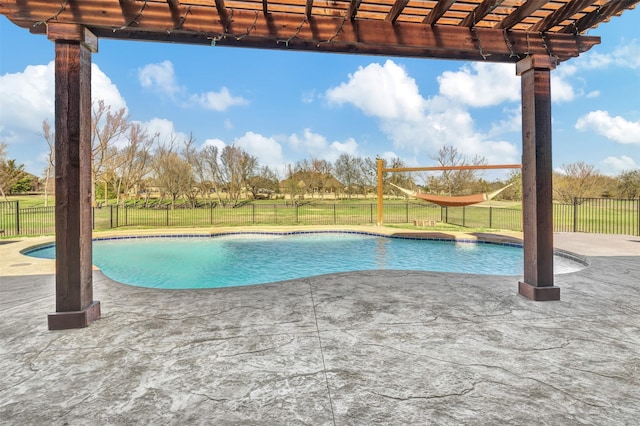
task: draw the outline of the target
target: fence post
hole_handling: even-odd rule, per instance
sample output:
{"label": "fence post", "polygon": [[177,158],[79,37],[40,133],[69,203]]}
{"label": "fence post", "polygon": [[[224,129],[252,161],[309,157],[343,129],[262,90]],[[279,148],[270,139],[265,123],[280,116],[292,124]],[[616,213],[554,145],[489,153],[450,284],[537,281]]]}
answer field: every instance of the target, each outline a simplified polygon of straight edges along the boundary
{"label": "fence post", "polygon": [[299,206],[292,201],[293,206],[294,204],[295,212],[296,224],[299,223],[299,219],[298,214],[299,214],[298,209]]}
{"label": "fence post", "polygon": [[577,211],[578,205],[577,201],[577,197],[574,197],[573,202],[573,231],[574,233],[577,232],[577,220],[578,216]]}
{"label": "fence post", "polygon": [[489,228],[493,228],[492,223],[492,217],[493,209],[492,211],[493,207],[491,205],[489,208]]}
{"label": "fence post", "polygon": [[166,213],[166,225],[168,228],[169,224],[169,206],[167,206]]}
{"label": "fence post", "polygon": [[405,223],[409,223],[409,204],[407,199],[405,206]]}
{"label": "fence post", "polygon": [[252,203],[251,205],[252,207],[252,224],[255,224],[255,204]]}
{"label": "fence post", "polygon": [[334,202],[333,207],[333,212],[334,220],[334,224],[337,224],[336,209],[336,205]]}
{"label": "fence post", "polygon": [[19,201],[16,201],[15,204],[15,214],[16,220],[15,218],[16,228],[16,235],[20,235],[20,218],[19,205]]}
{"label": "fence post", "polygon": [[466,227],[466,210],[465,206],[462,206],[462,226],[465,227]]}
{"label": "fence post", "polygon": [[373,204],[374,203],[370,204],[370,223],[373,223]]}
{"label": "fence post", "polygon": [[92,224],[91,229],[94,230],[95,230],[95,207],[92,207],[91,210],[91,222]]}

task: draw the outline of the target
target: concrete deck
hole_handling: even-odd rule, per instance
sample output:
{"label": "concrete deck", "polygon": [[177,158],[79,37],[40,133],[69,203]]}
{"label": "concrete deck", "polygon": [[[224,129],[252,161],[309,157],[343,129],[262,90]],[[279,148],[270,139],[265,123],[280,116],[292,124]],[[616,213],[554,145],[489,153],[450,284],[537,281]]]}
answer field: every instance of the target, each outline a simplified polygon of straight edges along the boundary
{"label": "concrete deck", "polygon": [[[380,271],[336,274],[258,286],[194,291],[164,291],[136,288],[116,283],[95,271],[95,293],[102,306],[103,318],[83,330],[47,331],[47,314],[55,309],[53,275],[0,275],[0,423],[13,425],[160,424],[280,425],[285,424],[336,425],[478,424],[504,425],[637,424],[640,410],[640,237],[578,234],[556,234],[556,246],[588,257],[591,266],[579,272],[555,277],[562,290],[561,302],[531,302],[516,294],[518,277],[466,275],[422,272]],[[0,252],[0,262],[7,266],[7,256]]]}

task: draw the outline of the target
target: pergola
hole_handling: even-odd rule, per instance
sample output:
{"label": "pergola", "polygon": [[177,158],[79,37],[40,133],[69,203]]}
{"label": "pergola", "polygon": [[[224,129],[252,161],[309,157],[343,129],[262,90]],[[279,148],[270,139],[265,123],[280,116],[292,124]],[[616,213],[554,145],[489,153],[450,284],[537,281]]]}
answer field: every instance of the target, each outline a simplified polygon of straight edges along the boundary
{"label": "pergola", "polygon": [[0,13],[16,24],[36,34],[44,34],[55,43],[56,266],[56,312],[48,316],[49,329],[82,328],[100,317],[100,303],[93,300],[91,216],[91,92],[91,54],[98,52],[98,39],[102,38],[324,52],[513,63],[522,85],[522,166],[524,230],[524,281],[519,283],[518,292],[531,300],[560,300],[560,288],[554,285],[553,261],[552,190],[552,150],[550,73],[558,63],[578,56],[600,42],[599,37],[585,36],[586,31],[636,5],[640,0],[60,0],[0,0]]}

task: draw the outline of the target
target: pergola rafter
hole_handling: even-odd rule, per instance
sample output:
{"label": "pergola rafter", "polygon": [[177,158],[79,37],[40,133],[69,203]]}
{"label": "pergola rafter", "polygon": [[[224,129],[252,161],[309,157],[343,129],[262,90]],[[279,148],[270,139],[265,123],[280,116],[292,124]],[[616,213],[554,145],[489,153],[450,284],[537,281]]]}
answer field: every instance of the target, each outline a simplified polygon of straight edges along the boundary
{"label": "pergola rafter", "polygon": [[93,300],[91,264],[91,207],[90,146],[91,104],[90,100],[91,54],[97,52],[98,38],[105,38],[324,52],[513,63],[522,85],[522,164],[524,235],[524,277],[518,288],[519,294],[534,300],[559,300],[561,290],[554,285],[553,252],[551,129],[551,71],[561,62],[578,56],[600,42],[599,38],[585,35],[586,31],[636,5],[640,0],[274,0],[135,0],[64,0],[60,3],[48,0],[0,0],[0,13],[17,25],[48,36],[55,43],[56,171],[56,312],[49,316],[49,328],[81,328],[100,317],[100,303]]}
{"label": "pergola rafter", "polygon": [[529,0],[525,2],[504,0],[478,0],[425,2],[414,0],[345,0],[341,1],[285,0],[270,3],[266,0],[241,0],[237,1],[207,0],[67,0],[61,4],[45,0],[22,2],[0,0],[1,12],[18,25],[30,27],[33,32],[46,32],[46,22],[84,25],[100,38],[133,39],[198,44],[210,44],[230,46],[395,56],[489,61],[514,63],[527,56],[541,54],[552,56],[559,62],[578,56],[599,42],[599,38],[581,35],[585,30],[637,3],[629,0],[610,2],[606,0]]}

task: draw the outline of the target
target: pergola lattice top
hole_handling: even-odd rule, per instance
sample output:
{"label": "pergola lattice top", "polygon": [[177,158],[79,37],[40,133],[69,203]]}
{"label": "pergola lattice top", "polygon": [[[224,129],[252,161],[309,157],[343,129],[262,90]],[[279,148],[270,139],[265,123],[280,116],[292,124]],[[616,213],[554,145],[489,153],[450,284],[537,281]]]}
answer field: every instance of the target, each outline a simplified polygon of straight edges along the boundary
{"label": "pergola lattice top", "polygon": [[396,56],[514,62],[531,55],[542,54],[552,56],[559,62],[577,56],[599,42],[599,38],[583,35],[586,31],[636,5],[640,0],[358,0],[65,0],[58,2],[43,0],[18,1],[0,0],[0,12],[16,24],[43,34],[50,23],[66,23],[82,25],[99,37],[173,42],[180,43],[222,45]]}

